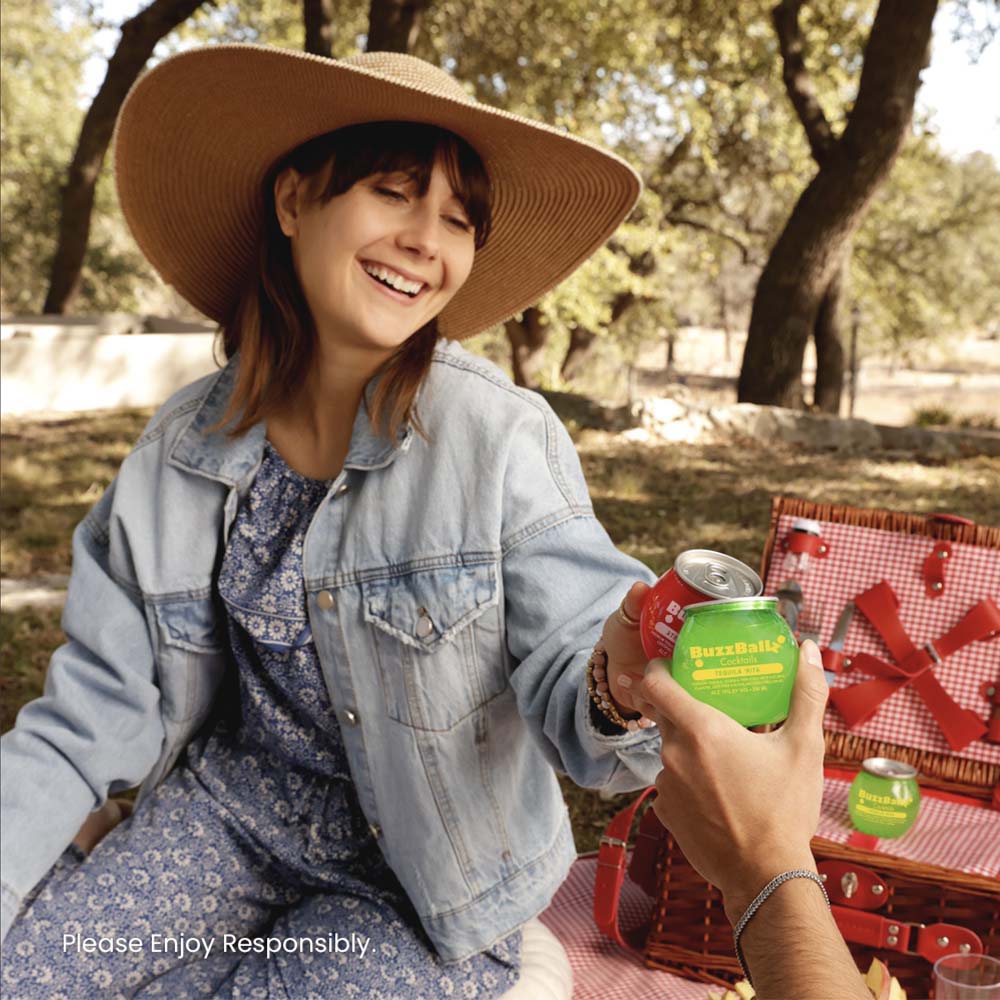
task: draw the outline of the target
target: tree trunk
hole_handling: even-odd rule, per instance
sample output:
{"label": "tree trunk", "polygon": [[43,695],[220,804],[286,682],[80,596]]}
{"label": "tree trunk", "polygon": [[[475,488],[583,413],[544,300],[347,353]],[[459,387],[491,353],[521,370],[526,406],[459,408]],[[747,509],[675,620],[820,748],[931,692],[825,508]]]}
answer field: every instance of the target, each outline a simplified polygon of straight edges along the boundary
{"label": "tree trunk", "polygon": [[850,251],[848,247],[840,267],[836,270],[818,309],[813,334],[816,352],[816,374],[814,388],[813,405],[822,412],[839,416],[845,369],[845,354],[842,335],[843,329],[845,288]]}
{"label": "tree trunk", "polygon": [[429,0],[371,0],[366,52],[385,51],[408,53],[412,51],[419,34],[423,14],[429,5]]}
{"label": "tree trunk", "polygon": [[334,13],[332,0],[303,0],[303,17],[305,32],[305,40],[304,51],[329,58],[332,54],[332,32],[331,27]]}
{"label": "tree trunk", "polygon": [[45,313],[65,313],[70,309],[79,289],[82,269],[88,243],[96,186],[119,110],[129,90],[143,69],[157,43],[194,13],[204,0],[157,0],[122,25],[121,37],[108,65],[106,76],[83,121],[75,152],[62,190],[58,241],[50,272],[50,283],[43,309]]}
{"label": "tree trunk", "polygon": [[[598,334],[588,328],[574,327],[570,334],[570,342],[559,372],[565,379],[570,380],[580,373],[590,357],[594,345],[598,338]],[[616,323],[640,298],[632,292],[626,291],[618,294],[612,302],[609,327]],[[652,261],[651,253],[631,262],[630,267],[633,273],[644,274],[650,273],[654,264],[645,262],[647,257]],[[641,301],[653,301],[648,298],[642,297]]]}
{"label": "tree trunk", "polygon": [[571,380],[581,373],[590,355],[592,347],[597,339],[597,334],[592,330],[579,326],[574,326],[570,332],[570,343],[560,369],[560,373],[565,380]]}
{"label": "tree trunk", "polygon": [[790,10],[796,15],[802,0],[784,0],[774,12],[785,58],[786,84],[821,166],[802,194],[771,253],[756,290],[738,388],[739,401],[785,406],[802,406],[801,370],[806,342],[816,326],[820,306],[837,270],[843,265],[846,246],[873,197],[886,178],[907,134],[921,69],[925,64],[937,0],[881,0],[866,48],[857,99],[840,138],[833,140],[816,102],[810,102],[808,79],[795,60],[801,61],[801,43],[797,52],[787,45],[789,32],[794,43],[797,24],[783,20]]}
{"label": "tree trunk", "polygon": [[511,345],[512,366],[515,384],[528,388],[535,388],[537,375],[543,363],[543,350],[549,329],[542,322],[542,315],[537,308],[531,307],[524,310],[520,322],[514,319],[508,320],[505,324],[505,329]]}

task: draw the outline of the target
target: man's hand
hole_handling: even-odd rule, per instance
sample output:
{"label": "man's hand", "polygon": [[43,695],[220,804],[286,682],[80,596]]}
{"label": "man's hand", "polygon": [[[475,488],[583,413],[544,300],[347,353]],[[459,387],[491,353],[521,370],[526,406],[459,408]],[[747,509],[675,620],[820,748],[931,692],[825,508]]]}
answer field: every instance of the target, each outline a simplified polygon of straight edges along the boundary
{"label": "man's hand", "polygon": [[644,678],[630,677],[631,704],[658,723],[662,736],[662,771],[656,781],[658,794],[653,807],[659,819],[672,833],[689,862],[704,877],[722,891],[728,917],[735,922],[759,890],[776,874],[794,868],[816,869],[809,844],[818,822],[822,794],[824,745],[822,723],[828,692],[818,647],[811,640],[803,643],[788,719],[776,732],[752,733],[716,709],[693,698],[671,676],[663,661],[651,661]]}

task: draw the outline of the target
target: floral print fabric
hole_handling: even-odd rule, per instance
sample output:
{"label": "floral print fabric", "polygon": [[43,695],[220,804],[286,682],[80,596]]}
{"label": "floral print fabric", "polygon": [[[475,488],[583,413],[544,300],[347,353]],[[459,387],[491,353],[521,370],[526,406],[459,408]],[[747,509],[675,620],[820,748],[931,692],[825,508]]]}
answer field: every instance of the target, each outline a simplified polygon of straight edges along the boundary
{"label": "floral print fabric", "polygon": [[[267,443],[262,466],[232,528],[219,578],[230,644],[238,670],[239,719],[220,718],[213,730],[194,740],[171,775],[86,857],[72,845],[29,897],[4,946],[3,993],[12,998],[166,997],[175,1000],[211,997],[314,998],[497,997],[515,984],[520,964],[520,931],[466,961],[444,966],[433,951],[404,892],[383,857],[356,799],[339,732],[309,628],[302,577],[302,552],[307,529],[331,485],[299,475]],[[138,941],[141,947],[87,951],[84,938],[103,942]],[[269,952],[262,941],[290,942]]]}

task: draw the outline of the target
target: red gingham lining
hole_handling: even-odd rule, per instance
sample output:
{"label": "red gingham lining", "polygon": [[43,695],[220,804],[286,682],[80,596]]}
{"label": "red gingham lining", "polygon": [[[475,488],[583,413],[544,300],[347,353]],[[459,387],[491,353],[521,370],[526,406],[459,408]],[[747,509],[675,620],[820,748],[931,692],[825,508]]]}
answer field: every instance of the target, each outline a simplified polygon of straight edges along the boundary
{"label": "red gingham lining", "polygon": [[[917,819],[911,829],[902,837],[878,841],[875,853],[894,856],[972,874],[994,877],[1000,876],[1000,812],[981,805],[971,804],[967,805],[926,794],[922,798]],[[848,796],[851,780],[826,776],[820,821],[815,835],[839,843],[846,843],[854,829],[850,821],[848,809]]]}
{"label": "red gingham lining", "polygon": [[[597,855],[583,855],[575,862],[548,909],[539,918],[559,939],[567,953],[573,972],[573,1000],[707,1000],[709,985],[680,978],[667,972],[646,968],[639,954],[620,947],[598,931],[592,915]],[[620,903],[621,922],[624,927],[636,925],[649,918],[653,902],[626,877]]]}
{"label": "red gingham lining", "polygon": [[[978,602],[987,596],[1000,603],[1000,551],[955,542],[945,570],[945,591],[939,598],[927,598],[921,565],[936,543],[935,539],[822,521],[822,536],[830,551],[824,559],[812,558],[804,576],[792,573],[782,546],[795,518],[784,514],[779,520],[775,546],[765,583],[765,594],[773,595],[785,580],[795,577],[803,590],[805,606],[822,607],[820,645],[828,644],[842,608],[856,596],[885,578],[891,584],[900,602],[899,619],[918,647],[948,631]],[[825,728],[982,762],[1000,763],[1000,745],[977,741],[956,754],[949,746],[918,694],[909,686],[890,697],[868,722],[849,731],[836,709],[828,709]],[[984,682],[1000,680],[1000,639],[969,644],[935,668],[935,675],[958,704],[985,719],[990,708],[979,689]],[[846,654],[865,652],[891,661],[891,656],[872,625],[856,609],[844,644]],[[834,677],[834,686],[846,686],[869,678],[854,671]]]}

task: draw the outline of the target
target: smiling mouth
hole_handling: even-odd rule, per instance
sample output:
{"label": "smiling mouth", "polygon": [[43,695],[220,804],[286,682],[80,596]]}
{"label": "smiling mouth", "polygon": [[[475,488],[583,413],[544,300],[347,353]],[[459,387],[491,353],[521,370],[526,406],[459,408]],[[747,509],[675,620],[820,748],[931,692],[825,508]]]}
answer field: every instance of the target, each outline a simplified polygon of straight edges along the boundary
{"label": "smiling mouth", "polygon": [[417,281],[407,278],[395,271],[382,265],[367,261],[361,261],[361,267],[370,278],[384,288],[413,301],[427,286],[425,282]]}

